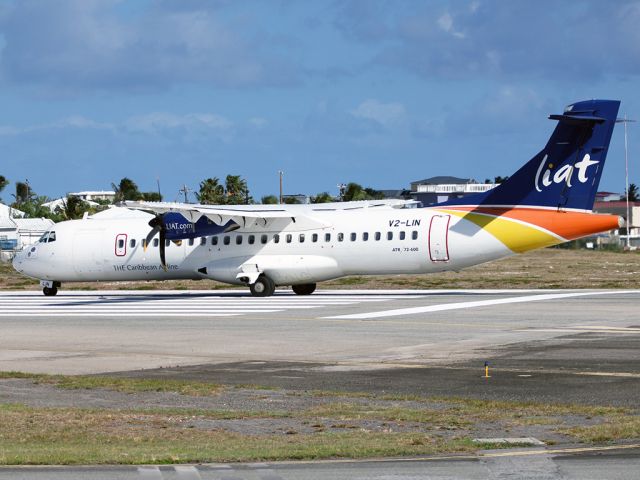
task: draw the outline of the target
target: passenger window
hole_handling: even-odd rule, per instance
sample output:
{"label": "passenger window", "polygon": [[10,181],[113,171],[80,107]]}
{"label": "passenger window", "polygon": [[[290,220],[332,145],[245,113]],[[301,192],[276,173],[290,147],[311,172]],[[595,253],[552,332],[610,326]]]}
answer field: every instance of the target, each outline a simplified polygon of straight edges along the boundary
{"label": "passenger window", "polygon": [[375,232],[375,240],[378,241],[381,239],[381,233],[379,232]]}
{"label": "passenger window", "polygon": [[200,242],[200,244],[201,246],[206,245],[206,237],[201,237]]}
{"label": "passenger window", "polygon": [[418,238],[418,231],[413,231],[412,234],[412,238],[413,240],[417,240]]}
{"label": "passenger window", "polygon": [[130,248],[135,248],[136,244],[136,240],[134,239],[130,239]]}
{"label": "passenger window", "polygon": [[242,235],[237,235],[236,238],[236,243],[237,245],[241,245],[243,240],[243,239]]}
{"label": "passenger window", "polygon": [[312,242],[314,242],[314,243],[318,241],[318,235],[319,234],[316,233],[312,234]]}
{"label": "passenger window", "polygon": [[212,236],[211,241],[211,245],[213,246],[218,245],[218,237],[216,236]]}
{"label": "passenger window", "polygon": [[119,239],[118,242],[118,247],[119,249],[123,249],[125,245],[125,240],[123,239]]}
{"label": "passenger window", "polygon": [[331,240],[331,235],[330,233],[326,233],[325,236],[325,242],[330,242]]}
{"label": "passenger window", "polygon": [[393,232],[389,231],[387,234],[387,240],[393,240]]}
{"label": "passenger window", "polygon": [[155,238],[153,241],[153,245],[154,247],[158,247],[159,245],[159,239]]}
{"label": "passenger window", "polygon": [[193,246],[194,244],[194,238],[190,238],[188,242],[188,244],[189,246]]}
{"label": "passenger window", "polygon": [[273,242],[277,244],[278,242],[279,244],[280,238],[279,234],[275,234],[273,237]]}
{"label": "passenger window", "polygon": [[299,241],[300,243],[304,243],[305,239],[305,235],[304,234],[300,234],[299,237]]}
{"label": "passenger window", "polygon": [[342,233],[338,233],[337,235],[337,239],[340,243],[341,242],[344,240],[344,234]]}
{"label": "passenger window", "polygon": [[287,243],[291,243],[292,239],[292,235],[291,234],[287,234],[286,237],[286,241]]}
{"label": "passenger window", "polygon": [[363,232],[362,236],[362,240],[364,241],[368,241],[369,237],[369,236],[368,232]]}
{"label": "passenger window", "polygon": [[266,244],[268,240],[268,235],[264,234],[262,235],[261,236],[261,242],[262,244]]}
{"label": "passenger window", "polygon": [[252,245],[255,243],[255,235],[249,235],[248,238],[248,243]]}
{"label": "passenger window", "polygon": [[224,236],[223,241],[224,245],[229,245],[230,243],[230,236]]}
{"label": "passenger window", "polygon": [[405,240],[406,233],[403,231],[402,230],[399,234],[399,239],[401,240]]}
{"label": "passenger window", "polygon": [[352,232],[350,235],[350,239],[351,241],[355,241],[357,237],[357,234]]}
{"label": "passenger window", "polygon": [[167,239],[165,239],[165,247],[169,247],[171,245],[171,241]]}
{"label": "passenger window", "polygon": [[48,243],[50,243],[56,241],[56,233],[55,231],[51,231],[49,234]]}

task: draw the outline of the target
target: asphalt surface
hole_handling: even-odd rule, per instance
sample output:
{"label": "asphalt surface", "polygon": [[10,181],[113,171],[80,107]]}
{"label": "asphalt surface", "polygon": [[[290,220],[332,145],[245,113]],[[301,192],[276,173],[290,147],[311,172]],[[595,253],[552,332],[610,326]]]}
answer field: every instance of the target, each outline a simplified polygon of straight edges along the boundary
{"label": "asphalt surface", "polygon": [[[284,291],[269,299],[254,299],[241,292],[65,292],[52,299],[33,292],[0,292],[0,370],[55,373],[85,373],[206,380],[217,383],[270,385],[293,390],[335,390],[520,400],[638,407],[640,386],[640,291],[516,291],[510,290],[440,291],[321,291],[309,297],[298,297]],[[217,478],[221,479],[366,478],[405,479],[440,478],[638,478],[640,454],[637,448],[620,451],[584,452],[578,455],[560,451],[496,452],[468,458],[313,463],[139,467],[0,468],[0,478]],[[490,378],[483,378],[485,361],[489,364]]]}
{"label": "asphalt surface", "polygon": [[476,457],[461,457],[364,461],[337,461],[216,465],[149,466],[133,467],[14,467],[0,468],[0,479],[25,479],[78,480],[87,478],[116,480],[161,479],[277,480],[372,479],[388,480],[457,479],[483,480],[489,478],[501,479],[516,478],[520,479],[607,480],[637,480],[640,469],[640,457],[637,450],[590,451],[579,454],[556,453],[530,449],[518,451],[500,451],[488,452]]}

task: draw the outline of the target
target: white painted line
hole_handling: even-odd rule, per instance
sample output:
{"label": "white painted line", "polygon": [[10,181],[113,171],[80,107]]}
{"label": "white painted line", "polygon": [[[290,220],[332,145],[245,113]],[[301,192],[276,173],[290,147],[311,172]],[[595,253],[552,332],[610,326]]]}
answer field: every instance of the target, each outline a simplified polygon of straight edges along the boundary
{"label": "white painted line", "polygon": [[138,467],[137,470],[138,474],[142,477],[152,479],[162,479],[162,474],[158,466],[150,466],[148,467]]}
{"label": "white painted line", "polygon": [[533,437],[501,437],[497,438],[476,438],[471,441],[478,443],[510,444],[524,444],[542,446],[546,445],[545,443]]}
{"label": "white painted line", "polygon": [[[71,313],[49,312],[46,313],[41,312],[37,313],[18,313],[6,314],[0,313],[0,317],[86,317],[157,317],[185,317],[216,317],[237,316],[242,314],[240,313],[231,313],[227,312],[223,313],[162,313],[125,313],[121,312],[113,313],[105,313],[99,312],[88,314],[90,313]],[[277,312],[280,310],[273,310],[272,312]]]}
{"label": "white painted line", "polygon": [[199,480],[202,478],[199,472],[195,466],[175,466],[174,468],[179,478],[189,480]]}
{"label": "white painted line", "polygon": [[635,294],[640,294],[640,290],[602,291],[580,292],[534,295],[465,302],[459,302],[435,305],[372,312],[343,315],[323,317],[321,318],[336,319],[361,319],[380,318],[394,316],[407,315],[473,308],[516,303],[521,303],[552,300],[588,296],[604,295]]}

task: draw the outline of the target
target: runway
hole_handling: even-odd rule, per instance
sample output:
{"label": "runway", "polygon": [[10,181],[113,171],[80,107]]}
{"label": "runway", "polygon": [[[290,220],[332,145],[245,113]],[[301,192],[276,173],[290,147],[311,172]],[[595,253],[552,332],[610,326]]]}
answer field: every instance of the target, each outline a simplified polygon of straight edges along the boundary
{"label": "runway", "polygon": [[[321,364],[332,371],[357,371],[386,368],[447,366],[494,357],[513,345],[551,340],[572,335],[590,335],[609,339],[634,338],[640,333],[640,322],[637,308],[640,291],[598,290],[441,290],[339,291],[321,290],[310,296],[297,296],[285,290],[269,298],[253,298],[243,291],[156,291],[63,291],[56,297],[44,297],[38,292],[0,292],[0,370],[54,373],[97,373],[206,364],[223,364],[249,362],[292,362]],[[622,365],[604,374],[629,374]]]}

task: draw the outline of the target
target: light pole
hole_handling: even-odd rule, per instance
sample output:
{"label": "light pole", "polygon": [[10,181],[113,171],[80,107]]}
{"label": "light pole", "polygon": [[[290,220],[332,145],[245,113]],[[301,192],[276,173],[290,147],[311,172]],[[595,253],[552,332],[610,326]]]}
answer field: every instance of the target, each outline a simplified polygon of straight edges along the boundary
{"label": "light pole", "polygon": [[616,123],[624,123],[624,137],[625,159],[625,179],[626,187],[625,186],[626,197],[626,246],[628,250],[630,247],[630,232],[631,220],[630,215],[629,192],[629,181],[628,158],[628,143],[627,124],[631,122],[635,122],[635,120],[628,119],[626,113],[623,119],[616,119]]}
{"label": "light pole", "polygon": [[278,171],[279,175],[279,204],[283,205],[283,176],[284,172],[281,170]]}

